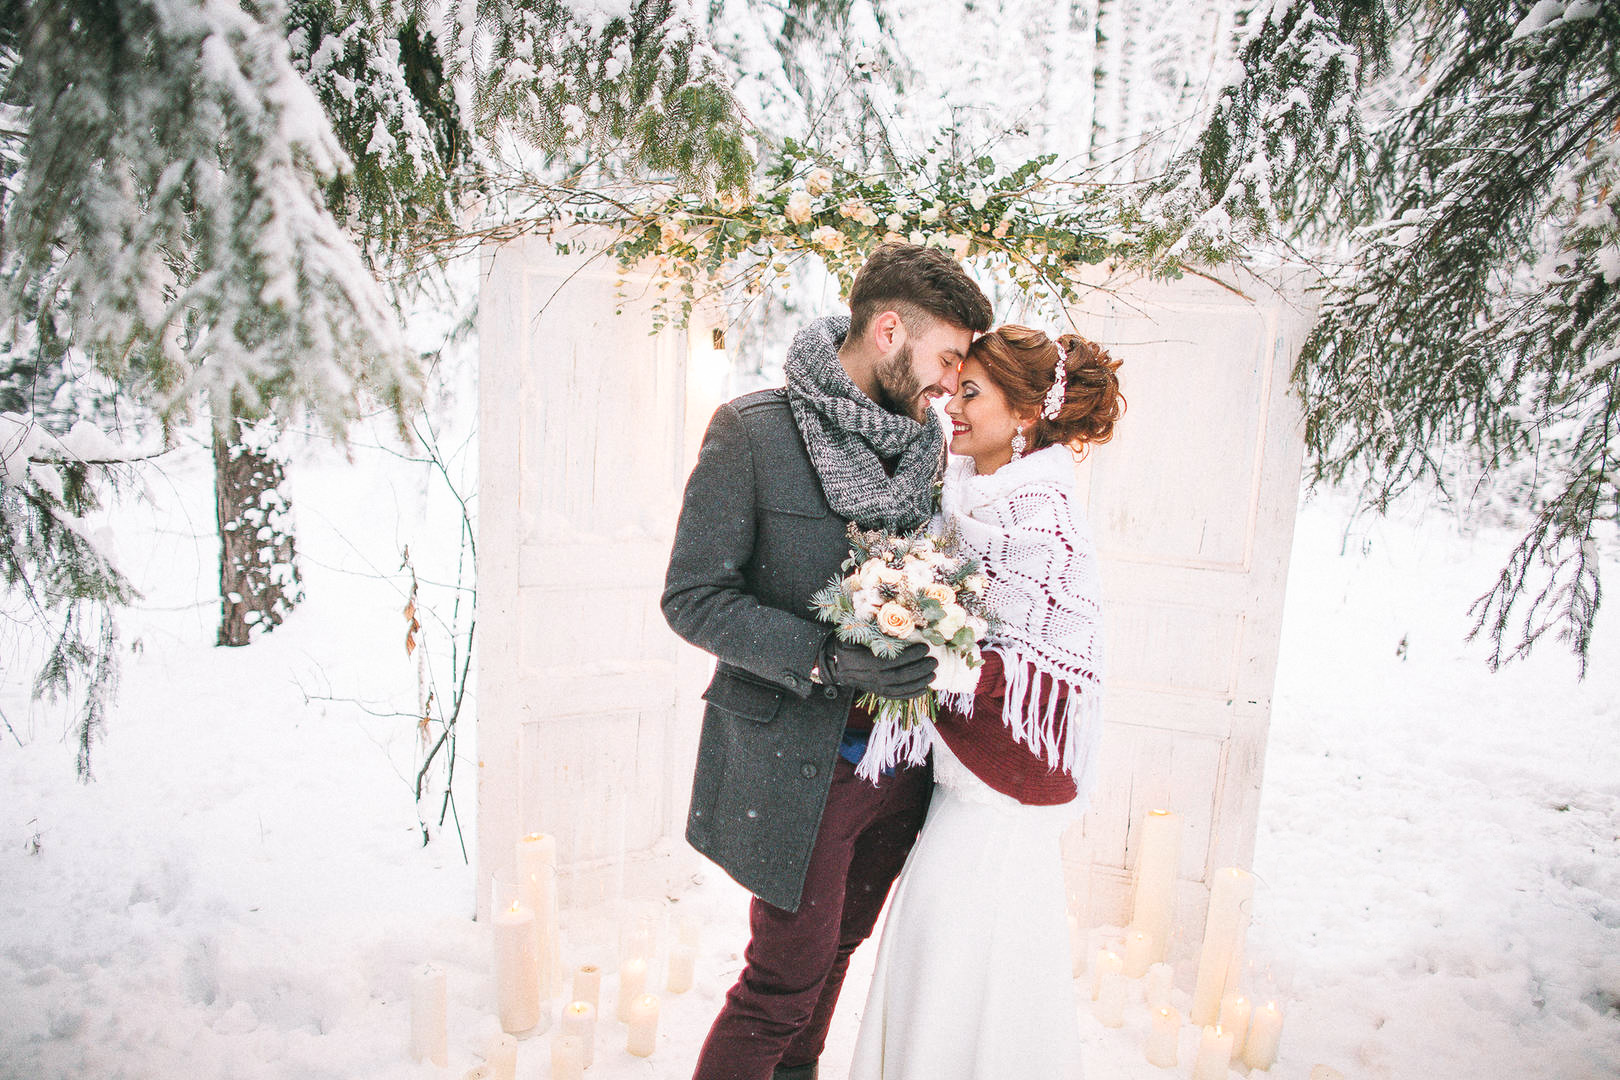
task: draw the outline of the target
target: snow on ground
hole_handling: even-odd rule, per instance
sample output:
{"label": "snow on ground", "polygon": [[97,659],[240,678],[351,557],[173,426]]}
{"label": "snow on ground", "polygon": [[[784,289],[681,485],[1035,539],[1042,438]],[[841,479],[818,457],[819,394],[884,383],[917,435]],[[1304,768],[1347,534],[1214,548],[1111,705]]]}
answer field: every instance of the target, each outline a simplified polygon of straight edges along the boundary
{"label": "snow on ground", "polygon": [[[0,738],[0,1078],[339,1079],[461,1077],[495,1034],[487,936],[470,918],[473,884],[451,829],[423,848],[409,786],[417,738],[409,713],[417,676],[401,650],[400,546],[441,579],[453,571],[455,519],[425,472],[361,446],[352,466],[319,447],[303,451],[290,470],[308,598],[285,626],[245,651],[216,649],[208,454],[199,446],[170,457],[139,526],[120,530],[121,559],[147,596],[126,618],[125,682],[89,786],[77,784],[58,718],[27,704],[15,673],[0,675],[0,704],[27,744]],[[1463,644],[1467,601],[1484,589],[1510,541],[1499,531],[1461,536],[1452,521],[1354,521],[1340,500],[1306,505],[1298,526],[1255,869],[1260,879],[1250,951],[1283,975],[1288,1021],[1275,1076],[1301,1080],[1321,1061],[1354,1078],[1581,1078],[1620,1075],[1620,634],[1609,613],[1585,684],[1553,641],[1526,663],[1489,674],[1480,647]],[[677,904],[705,923],[697,990],[666,999],[658,1052],[646,1061],[624,1053],[622,1025],[600,1025],[595,1080],[683,1076],[737,968],[745,930],[743,893],[712,869]],[[451,1068],[443,1072],[405,1060],[408,971],[427,959],[449,969]],[[1175,1074],[1144,1063],[1140,1006],[1122,1031],[1105,1031],[1081,1008],[1091,1078],[1187,1076],[1193,1031]],[[874,949],[859,953],[821,1075],[842,1080]],[[475,757],[470,727],[461,744],[462,829],[472,837]],[[547,1037],[525,1041],[519,1076],[546,1076]],[[612,913],[574,913],[569,961],[585,959],[586,925]]]}

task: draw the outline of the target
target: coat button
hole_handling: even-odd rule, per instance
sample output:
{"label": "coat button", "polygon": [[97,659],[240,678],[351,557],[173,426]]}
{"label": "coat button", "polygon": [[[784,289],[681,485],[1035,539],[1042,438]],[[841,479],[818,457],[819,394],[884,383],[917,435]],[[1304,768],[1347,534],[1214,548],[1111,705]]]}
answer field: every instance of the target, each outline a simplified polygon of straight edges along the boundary
{"label": "coat button", "polygon": [[826,698],[830,699],[834,699],[838,696],[838,692],[836,688],[830,685],[824,687],[823,693]]}
{"label": "coat button", "polygon": [[802,775],[806,778],[814,778],[818,772],[817,766],[810,763],[805,763],[801,769]]}
{"label": "coat button", "polygon": [[797,690],[799,685],[799,680],[793,675],[789,674],[784,677],[785,685],[792,690]]}

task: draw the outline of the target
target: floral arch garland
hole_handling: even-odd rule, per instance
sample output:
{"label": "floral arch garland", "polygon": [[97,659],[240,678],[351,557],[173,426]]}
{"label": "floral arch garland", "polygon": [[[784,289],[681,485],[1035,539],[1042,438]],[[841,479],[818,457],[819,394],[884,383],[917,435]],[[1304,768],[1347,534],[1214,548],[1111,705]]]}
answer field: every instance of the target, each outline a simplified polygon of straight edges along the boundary
{"label": "floral arch garland", "polygon": [[[497,243],[536,233],[555,237],[560,253],[594,245],[624,271],[651,266],[658,329],[671,321],[683,326],[697,302],[717,294],[752,297],[785,284],[797,259],[819,257],[847,295],[855,274],[872,248],[891,239],[935,246],[983,266],[1035,300],[1061,305],[1076,302],[1089,267],[1103,264],[1156,277],[1173,277],[1235,258],[1243,239],[1205,215],[1194,223],[1196,199],[1162,201],[1152,218],[1143,213],[1135,185],[1107,184],[1085,174],[1064,173],[1050,154],[1007,168],[987,156],[958,161],[936,155],[890,173],[857,173],[788,139],[758,192],[704,196],[630,184],[577,187],[520,179],[500,185],[507,211],[496,224],[460,231],[461,242]],[[599,226],[598,241],[581,240],[575,226]]]}

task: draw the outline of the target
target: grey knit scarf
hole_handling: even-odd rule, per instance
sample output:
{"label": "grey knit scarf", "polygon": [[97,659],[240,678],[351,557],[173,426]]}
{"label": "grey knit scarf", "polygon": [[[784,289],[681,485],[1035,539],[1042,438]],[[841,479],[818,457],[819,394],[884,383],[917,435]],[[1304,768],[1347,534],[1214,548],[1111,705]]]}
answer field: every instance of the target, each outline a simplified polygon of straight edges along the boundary
{"label": "grey knit scarf", "polygon": [[[819,318],[797,333],[788,351],[785,366],[788,400],[831,508],[863,528],[902,532],[921,527],[931,515],[933,486],[943,463],[944,434],[939,419],[930,409],[925,424],[890,412],[858,389],[840,363],[837,354],[851,324],[847,315]],[[892,478],[885,470],[882,459],[898,460]]]}

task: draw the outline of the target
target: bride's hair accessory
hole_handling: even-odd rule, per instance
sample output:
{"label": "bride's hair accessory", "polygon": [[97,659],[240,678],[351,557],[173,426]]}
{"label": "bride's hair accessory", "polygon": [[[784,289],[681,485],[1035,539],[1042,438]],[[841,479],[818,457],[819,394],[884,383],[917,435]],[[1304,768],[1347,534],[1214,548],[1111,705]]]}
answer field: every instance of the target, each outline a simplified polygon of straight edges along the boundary
{"label": "bride's hair accessory", "polygon": [[1052,339],[1058,354],[1058,358],[1055,366],[1054,381],[1046,395],[1041,414],[1043,418],[1049,420],[1056,419],[1062,408],[1067,388],[1066,356],[1064,348],[1060,341]]}

